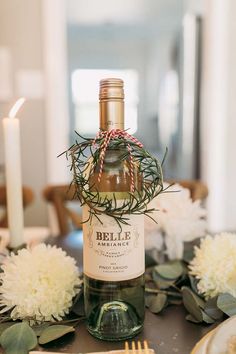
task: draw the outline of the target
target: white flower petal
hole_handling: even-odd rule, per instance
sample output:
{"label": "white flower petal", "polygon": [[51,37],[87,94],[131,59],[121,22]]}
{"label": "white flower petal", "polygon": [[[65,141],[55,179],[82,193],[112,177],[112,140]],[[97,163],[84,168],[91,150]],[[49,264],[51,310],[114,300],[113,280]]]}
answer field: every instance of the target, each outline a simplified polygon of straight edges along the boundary
{"label": "white flower petal", "polygon": [[190,273],[199,279],[198,285],[198,289],[206,298],[210,298],[222,293],[226,292],[236,297],[236,234],[230,233],[221,233],[214,237],[208,236],[202,239],[200,246],[195,248],[195,256],[190,265]]}
{"label": "white flower petal", "polygon": [[[183,258],[183,248],[184,242],[189,242],[197,238],[204,236],[206,229],[206,221],[202,218],[206,218],[206,210],[203,208],[198,200],[193,202],[190,196],[190,191],[177,184],[175,184],[168,189],[168,193],[163,193],[154,198],[149,205],[149,207],[157,209],[158,211],[154,213],[154,218],[157,222],[157,225],[149,218],[145,218],[145,231],[147,235],[160,232],[165,233],[167,253],[173,259]],[[149,248],[151,243],[150,239],[145,243]],[[166,188],[168,184],[164,184],[164,188]]]}
{"label": "white flower petal", "polygon": [[30,318],[38,322],[55,319],[59,319],[66,314],[71,306],[73,298],[79,290],[76,288],[80,283],[78,270],[75,260],[67,255],[63,250],[54,246],[40,244],[31,249],[23,249],[18,252],[18,255],[12,254],[6,259],[2,267],[3,271],[0,275],[2,283],[0,297],[0,304],[7,309],[12,309],[11,316],[14,319],[19,319]]}

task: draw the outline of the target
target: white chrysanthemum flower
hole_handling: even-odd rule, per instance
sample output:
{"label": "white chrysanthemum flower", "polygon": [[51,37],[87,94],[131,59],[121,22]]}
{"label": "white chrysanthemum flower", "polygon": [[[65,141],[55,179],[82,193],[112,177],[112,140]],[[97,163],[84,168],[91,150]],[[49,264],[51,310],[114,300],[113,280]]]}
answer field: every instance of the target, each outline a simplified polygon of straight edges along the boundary
{"label": "white chrysanthemum flower", "polygon": [[208,236],[202,239],[199,247],[195,247],[195,256],[190,265],[190,274],[194,275],[199,281],[197,285],[199,292],[207,298],[211,298],[221,293],[228,293],[235,297],[236,297],[236,234],[230,233],[222,233],[215,236],[216,237]]}
{"label": "white chrysanthemum flower", "polygon": [[[170,259],[182,259],[184,247],[184,242],[189,242],[199,237],[201,237],[205,234],[206,226],[205,215],[206,217],[206,210],[201,205],[199,200],[193,202],[191,198],[189,189],[184,188],[178,184],[174,184],[173,186],[169,187],[166,193],[162,193],[152,200],[148,207],[157,209],[158,211],[154,213],[154,218],[158,224],[155,224],[151,219],[146,218],[145,225],[145,229],[146,233],[153,234],[154,238],[154,233],[163,232],[165,236],[166,251]],[[168,186],[165,182],[164,189]],[[157,247],[159,245],[157,241]]]}
{"label": "white chrysanthemum flower", "polygon": [[36,322],[61,320],[64,315],[68,313],[72,304],[72,300],[78,291],[77,285],[79,285],[79,272],[74,259],[70,257],[60,248],[44,244],[40,244],[31,249],[21,249],[16,256],[13,252],[5,261],[2,267],[3,273],[0,273],[0,277],[2,284],[0,288],[0,307],[3,307],[1,313],[11,309],[11,316],[13,320],[29,318]]}

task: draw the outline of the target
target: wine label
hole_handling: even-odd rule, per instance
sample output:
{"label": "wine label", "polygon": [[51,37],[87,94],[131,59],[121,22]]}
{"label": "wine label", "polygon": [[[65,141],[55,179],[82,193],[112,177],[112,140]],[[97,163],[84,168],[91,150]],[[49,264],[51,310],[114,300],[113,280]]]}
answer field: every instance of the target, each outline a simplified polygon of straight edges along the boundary
{"label": "wine label", "polygon": [[[144,215],[127,215],[129,225],[122,225],[122,230],[113,217],[102,214],[99,217],[100,221],[95,217],[93,217],[91,222],[84,223],[83,230],[84,239],[83,252],[83,261],[84,273],[88,276],[95,279],[107,281],[119,281],[132,279],[137,277],[144,273],[145,267],[144,240]],[[83,206],[83,220],[88,220],[88,208]]]}

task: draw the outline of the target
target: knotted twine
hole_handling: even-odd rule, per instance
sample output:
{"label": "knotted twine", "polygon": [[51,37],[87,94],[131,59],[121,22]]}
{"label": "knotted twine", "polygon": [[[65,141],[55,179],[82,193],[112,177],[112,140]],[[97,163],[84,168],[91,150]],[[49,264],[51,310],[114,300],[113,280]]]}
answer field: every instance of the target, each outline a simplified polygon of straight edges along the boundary
{"label": "knotted twine", "polygon": [[[136,138],[128,133],[124,130],[118,129],[113,129],[108,131],[104,131],[100,130],[93,141],[93,145],[96,145],[97,141],[97,139],[101,139],[102,137],[104,139],[102,144],[100,148],[100,157],[99,155],[100,163],[100,168],[98,178],[98,182],[100,182],[102,174],[105,156],[107,148],[111,140],[118,138],[118,139],[122,139],[127,140],[125,141],[131,141],[141,148],[143,147],[143,144]],[[130,142],[128,142],[127,147],[129,154],[130,168],[129,170],[131,182],[130,190],[132,194],[133,193],[135,189],[134,176],[134,165],[132,153],[132,149],[129,143]]]}

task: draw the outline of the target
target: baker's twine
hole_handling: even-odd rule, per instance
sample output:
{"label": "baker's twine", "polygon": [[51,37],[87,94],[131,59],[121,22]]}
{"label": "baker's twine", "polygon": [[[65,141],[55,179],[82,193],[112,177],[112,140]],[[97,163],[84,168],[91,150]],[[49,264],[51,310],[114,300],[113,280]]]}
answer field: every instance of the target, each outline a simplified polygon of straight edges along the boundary
{"label": "baker's twine", "polygon": [[[100,150],[101,148],[99,159],[100,157],[100,168],[98,178],[98,182],[100,182],[102,174],[105,156],[107,148],[111,140],[117,138],[131,141],[141,148],[143,147],[143,144],[136,138],[125,131],[120,129],[114,129],[107,131],[103,131],[101,130],[97,133],[92,145],[96,145],[97,141],[97,139],[104,138],[104,140],[102,144]],[[133,193],[135,189],[134,176],[134,165],[132,153],[132,149],[129,143],[128,142],[127,146],[129,154],[130,165],[129,174],[130,172],[131,184],[130,189],[131,193]]]}

